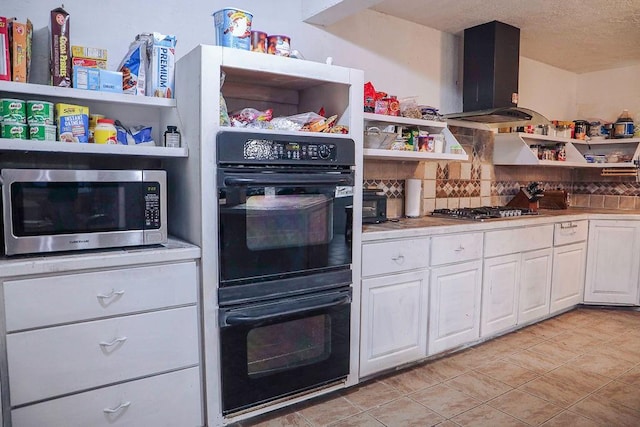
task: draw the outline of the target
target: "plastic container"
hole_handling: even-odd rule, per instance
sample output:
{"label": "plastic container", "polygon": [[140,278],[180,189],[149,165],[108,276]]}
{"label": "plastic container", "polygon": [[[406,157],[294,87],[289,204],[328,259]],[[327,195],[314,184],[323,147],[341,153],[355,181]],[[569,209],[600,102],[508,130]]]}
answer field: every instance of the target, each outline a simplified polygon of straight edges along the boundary
{"label": "plastic container", "polygon": [[164,147],[180,147],[181,141],[181,137],[179,131],[177,130],[177,126],[173,126],[169,125],[164,133]]}
{"label": "plastic container", "polygon": [[117,144],[117,132],[114,120],[110,119],[102,118],[97,120],[97,124],[94,130],[94,142],[97,144]]}
{"label": "plastic container", "polygon": [[48,141],[55,141],[56,139],[57,127],[54,125],[38,124],[40,125],[29,125],[29,139],[33,140]]}
{"label": "plastic container", "polygon": [[267,53],[279,56],[290,57],[290,37],[285,35],[271,35],[267,37],[268,44]]}
{"label": "plastic container", "polygon": [[54,104],[46,101],[32,100],[28,100],[26,104],[27,122],[30,125],[54,125]]}
{"label": "plastic container", "polygon": [[3,98],[5,99],[0,99],[0,121],[3,121],[7,123],[13,123],[26,124],[26,102],[20,99]]}
{"label": "plastic container", "polygon": [[625,109],[622,113],[618,118],[613,127],[614,131],[614,138],[628,138],[633,137],[634,133],[634,124],[629,112]]}
{"label": "plastic container", "polygon": [[255,52],[266,53],[267,51],[267,33],[260,31],[251,31],[251,51]]}
{"label": "plastic container", "polygon": [[253,15],[249,12],[243,10],[232,8],[224,8],[213,13],[215,32],[215,45],[234,48],[245,50],[250,50],[251,46],[251,26]]}

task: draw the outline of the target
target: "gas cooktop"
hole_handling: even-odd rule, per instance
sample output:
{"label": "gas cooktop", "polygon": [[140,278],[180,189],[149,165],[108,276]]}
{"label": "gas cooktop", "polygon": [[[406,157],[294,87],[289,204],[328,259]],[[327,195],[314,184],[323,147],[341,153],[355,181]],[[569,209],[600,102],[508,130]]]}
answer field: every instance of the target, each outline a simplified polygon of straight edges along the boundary
{"label": "gas cooktop", "polygon": [[482,207],[470,208],[440,209],[436,209],[432,212],[432,216],[477,221],[483,221],[493,219],[498,219],[517,218],[523,216],[538,215],[538,212],[525,208],[518,208],[499,206],[484,206]]}

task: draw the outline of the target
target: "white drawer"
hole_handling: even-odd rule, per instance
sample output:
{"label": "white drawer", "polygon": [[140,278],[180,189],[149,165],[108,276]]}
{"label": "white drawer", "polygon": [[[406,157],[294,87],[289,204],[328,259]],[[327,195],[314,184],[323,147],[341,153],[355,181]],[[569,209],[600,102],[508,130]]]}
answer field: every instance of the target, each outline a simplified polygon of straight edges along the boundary
{"label": "white drawer", "polygon": [[577,242],[586,241],[588,234],[588,221],[584,220],[580,221],[571,221],[555,224],[554,233],[554,246],[558,246]]}
{"label": "white drawer", "polygon": [[96,272],[8,281],[4,283],[4,291],[7,332],[136,312],[193,303],[197,301],[197,283],[195,262],[140,267]]}
{"label": "white drawer", "polygon": [[11,334],[6,339],[11,402],[13,406],[131,379],[199,364],[197,312],[196,306],[173,309]]}
{"label": "white drawer", "polygon": [[362,254],[362,276],[367,277],[377,275],[401,272],[428,267],[428,262],[429,238],[421,238],[419,239],[407,239],[391,241],[379,243],[367,243],[363,245]]}
{"label": "white drawer", "polygon": [[138,426],[170,427],[181,426],[190,427],[203,425],[202,419],[199,369],[196,367],[116,385],[20,408],[12,411],[12,426],[19,427],[46,426],[51,427],[97,427]]}
{"label": "white drawer", "polygon": [[491,257],[552,247],[553,243],[553,225],[549,225],[530,227],[526,227],[502,230],[491,231],[485,233],[485,257]]}
{"label": "white drawer", "polygon": [[432,238],[431,258],[431,265],[433,266],[445,264],[462,262],[481,258],[482,254],[482,245],[483,237],[482,233],[466,233],[464,234],[459,234],[440,236],[436,236]]}

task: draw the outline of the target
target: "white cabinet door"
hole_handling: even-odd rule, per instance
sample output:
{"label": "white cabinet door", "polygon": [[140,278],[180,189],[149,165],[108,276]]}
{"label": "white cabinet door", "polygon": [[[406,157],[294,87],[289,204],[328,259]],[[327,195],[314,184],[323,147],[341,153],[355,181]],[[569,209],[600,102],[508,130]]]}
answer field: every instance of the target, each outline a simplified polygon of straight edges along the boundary
{"label": "white cabinet door", "polygon": [[481,328],[481,336],[488,336],[516,325],[518,312],[518,292],[520,273],[521,253],[484,259],[483,277]]}
{"label": "white cabinet door", "polygon": [[409,362],[417,360],[426,356],[427,319],[427,271],[416,271],[416,272],[392,275],[362,280],[362,303],[360,369],[360,377],[362,377]]}
{"label": "white cabinet door", "polygon": [[550,307],[550,313],[554,313],[581,303],[583,298],[586,252],[586,242],[582,242],[561,246],[554,248],[553,259],[553,266]]}
{"label": "white cabinet door", "polygon": [[482,267],[480,260],[432,269],[430,276],[429,337],[428,353],[431,355],[479,339],[480,319]]}
{"label": "white cabinet door", "polygon": [[519,295],[518,324],[540,319],[549,314],[550,306],[550,294],[552,271],[552,248],[548,248],[524,253],[523,252],[521,262],[521,277]]}
{"label": "white cabinet door", "polygon": [[610,304],[638,304],[638,280],[640,264],[640,222],[628,221],[595,220],[590,222],[587,261],[586,280],[584,297],[585,303]]}

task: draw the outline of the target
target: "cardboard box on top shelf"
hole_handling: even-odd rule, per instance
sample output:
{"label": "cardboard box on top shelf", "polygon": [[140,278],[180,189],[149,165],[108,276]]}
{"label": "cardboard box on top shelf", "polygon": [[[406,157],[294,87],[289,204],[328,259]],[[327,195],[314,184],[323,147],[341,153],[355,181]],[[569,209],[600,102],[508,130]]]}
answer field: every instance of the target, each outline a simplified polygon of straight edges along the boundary
{"label": "cardboard box on top shelf", "polygon": [[24,23],[19,22],[14,18],[8,20],[9,28],[11,71],[12,81],[26,83],[28,79],[31,46],[32,30],[32,23],[28,20]]}
{"label": "cardboard box on top shelf", "polygon": [[10,51],[8,21],[6,17],[0,17],[0,80],[11,80],[10,53]]}
{"label": "cardboard box on top shelf", "polygon": [[105,70],[107,69],[107,49],[81,46],[71,46],[72,58],[72,65],[75,69],[76,66],[92,68],[99,68]]}
{"label": "cardboard box on top shelf", "polygon": [[70,15],[62,8],[51,9],[49,25],[50,33],[50,67],[51,85],[62,87],[71,87],[72,68],[71,67],[70,34]]}

